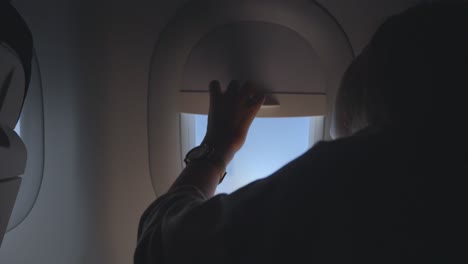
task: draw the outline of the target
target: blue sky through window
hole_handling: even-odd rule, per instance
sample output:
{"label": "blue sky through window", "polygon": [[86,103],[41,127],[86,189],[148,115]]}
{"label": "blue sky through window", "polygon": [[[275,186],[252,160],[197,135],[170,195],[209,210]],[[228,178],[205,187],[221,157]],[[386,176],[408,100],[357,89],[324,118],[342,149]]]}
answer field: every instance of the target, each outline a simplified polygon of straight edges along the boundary
{"label": "blue sky through window", "polygon": [[15,130],[15,131],[21,138],[21,130],[20,121],[22,120],[19,120],[14,130]]}
{"label": "blue sky through window", "polygon": [[[308,150],[312,117],[289,117],[287,118],[255,118],[252,124],[246,141],[242,149],[238,152],[228,168],[226,177],[221,185],[219,185],[217,193],[229,193],[255,180],[268,176],[292,160],[296,158]],[[206,132],[207,124],[207,115],[196,115],[195,120],[196,145],[200,144]]]}

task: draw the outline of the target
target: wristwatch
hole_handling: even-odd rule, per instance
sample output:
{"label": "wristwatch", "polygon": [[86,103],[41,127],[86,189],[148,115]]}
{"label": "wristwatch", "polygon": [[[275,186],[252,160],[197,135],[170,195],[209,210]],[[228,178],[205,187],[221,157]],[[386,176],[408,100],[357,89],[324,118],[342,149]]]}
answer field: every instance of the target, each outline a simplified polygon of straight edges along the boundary
{"label": "wristwatch", "polygon": [[[184,161],[187,166],[191,162],[203,160],[214,161],[211,159],[215,149],[207,144],[203,144],[201,145],[196,147],[191,150],[187,153],[185,158]],[[219,181],[218,184],[220,184],[223,180],[227,172],[225,171]]]}

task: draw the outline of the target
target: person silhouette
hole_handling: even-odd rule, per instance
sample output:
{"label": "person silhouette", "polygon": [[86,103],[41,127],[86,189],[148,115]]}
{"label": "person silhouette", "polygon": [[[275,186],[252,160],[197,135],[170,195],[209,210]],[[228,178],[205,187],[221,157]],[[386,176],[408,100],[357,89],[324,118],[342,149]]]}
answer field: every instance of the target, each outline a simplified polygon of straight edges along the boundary
{"label": "person silhouette", "polygon": [[142,215],[138,230],[138,241],[134,256],[134,263],[316,263],[445,263],[466,262],[461,241],[466,220],[463,208],[467,201],[463,182],[466,160],[459,152],[467,149],[463,126],[458,124],[466,119],[462,93],[468,86],[466,75],[468,71],[468,7],[466,3],[426,3],[418,5],[387,19],[378,29],[368,45],[349,67],[343,78],[336,100],[334,119],[335,140],[319,142],[308,151],[268,177],[254,182],[230,194],[213,195],[217,185],[224,175],[226,166],[243,144],[251,123],[264,100],[264,96],[253,83],[232,82],[223,94],[217,81],[210,83],[210,106],[208,130],[202,145],[187,154],[187,165],[167,193],[156,199]]}

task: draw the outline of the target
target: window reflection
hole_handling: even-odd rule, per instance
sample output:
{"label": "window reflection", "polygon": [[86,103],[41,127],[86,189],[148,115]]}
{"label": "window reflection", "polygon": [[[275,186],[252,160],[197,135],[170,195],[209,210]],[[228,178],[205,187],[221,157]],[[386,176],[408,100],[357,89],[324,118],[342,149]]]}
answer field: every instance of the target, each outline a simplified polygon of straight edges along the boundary
{"label": "window reflection", "polygon": [[19,120],[14,130],[21,138],[21,120]]}

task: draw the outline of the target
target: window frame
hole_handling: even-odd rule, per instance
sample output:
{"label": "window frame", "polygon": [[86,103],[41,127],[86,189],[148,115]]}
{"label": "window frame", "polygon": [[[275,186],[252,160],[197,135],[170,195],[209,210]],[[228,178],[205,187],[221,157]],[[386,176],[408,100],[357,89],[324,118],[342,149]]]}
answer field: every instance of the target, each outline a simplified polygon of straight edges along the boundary
{"label": "window frame", "polygon": [[148,130],[148,152],[150,179],[156,196],[165,194],[180,172],[180,126],[178,94],[183,86],[184,68],[192,50],[203,37],[213,30],[228,23],[236,23],[240,21],[256,21],[276,24],[290,29],[296,32],[315,49],[325,70],[325,90],[326,98],[325,139],[329,139],[329,127],[335,93],[340,83],[342,75],[354,57],[353,49],[344,30],[330,12],[318,3],[307,1],[269,1],[253,0],[240,3],[236,1],[229,2],[210,0],[195,5],[189,3],[181,7],[166,26],[159,31],[157,39],[155,43],[148,76],[147,122]]}
{"label": "window frame", "polygon": [[44,171],[45,153],[45,133],[43,93],[42,82],[40,67],[35,50],[33,49],[31,78],[28,90],[20,116],[16,126],[20,128],[20,133],[17,133],[25,145],[27,150],[27,160],[24,174],[19,176],[22,180],[13,210],[11,214],[7,229],[7,233],[20,225],[29,215],[35,205],[41,189]]}

